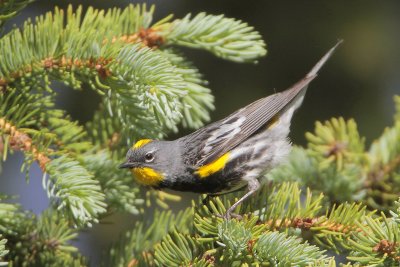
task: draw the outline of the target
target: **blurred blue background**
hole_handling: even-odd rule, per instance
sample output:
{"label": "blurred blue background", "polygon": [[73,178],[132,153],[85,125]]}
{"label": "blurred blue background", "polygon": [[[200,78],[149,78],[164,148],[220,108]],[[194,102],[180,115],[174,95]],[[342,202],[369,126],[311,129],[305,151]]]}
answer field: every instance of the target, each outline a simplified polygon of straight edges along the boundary
{"label": "blurred blue background", "polygon": [[[361,134],[367,138],[367,144],[380,135],[384,127],[391,124],[394,107],[392,98],[395,93],[400,94],[400,30],[400,1],[252,1],[247,3],[240,1],[163,0],[146,2],[156,5],[155,21],[173,12],[178,19],[189,13],[196,14],[203,11],[212,14],[224,14],[247,22],[260,32],[267,44],[268,55],[256,64],[237,64],[219,59],[203,51],[184,50],[187,55],[203,73],[216,98],[216,108],[211,117],[216,120],[259,98],[284,89],[304,76],[310,68],[338,39],[344,39],[345,43],[322,70],[319,76],[312,84],[303,105],[294,118],[292,125],[291,138],[295,144],[305,144],[304,132],[313,130],[315,120],[325,120],[335,116],[356,119]],[[4,164],[0,180],[0,193],[19,195],[19,201],[24,208],[39,213],[48,206],[47,197],[41,185],[42,174],[37,166],[32,166],[29,184],[25,183],[25,176],[19,172],[22,161],[21,155],[17,153],[9,157]],[[118,214],[82,234],[76,242],[84,254],[91,257],[93,266],[97,266],[102,252],[113,240],[117,240],[119,233],[133,226],[134,217],[123,214]],[[54,82],[54,87],[59,91],[58,102],[59,107],[66,109],[74,119],[84,122],[90,119],[100,99],[92,90],[74,91]],[[66,7],[70,2],[74,5],[93,6],[97,8],[124,7],[130,3],[143,3],[134,1],[38,1],[28,6],[20,15],[7,24],[8,29],[19,25],[28,18],[53,10],[55,5]],[[172,204],[176,210],[187,203]],[[184,135],[184,130],[177,135]]]}

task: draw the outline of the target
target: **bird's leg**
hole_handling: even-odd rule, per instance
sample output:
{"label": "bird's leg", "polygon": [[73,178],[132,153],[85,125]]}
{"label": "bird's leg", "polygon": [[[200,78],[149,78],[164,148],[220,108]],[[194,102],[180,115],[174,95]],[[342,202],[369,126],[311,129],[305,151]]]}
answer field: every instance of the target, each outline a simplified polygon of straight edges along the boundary
{"label": "bird's leg", "polygon": [[258,182],[257,178],[253,178],[249,180],[248,181],[248,192],[235,203],[228,209],[223,217],[227,220],[231,218],[232,217],[239,218],[240,220],[241,216],[232,212],[245,200],[259,189],[260,185],[259,180]]}

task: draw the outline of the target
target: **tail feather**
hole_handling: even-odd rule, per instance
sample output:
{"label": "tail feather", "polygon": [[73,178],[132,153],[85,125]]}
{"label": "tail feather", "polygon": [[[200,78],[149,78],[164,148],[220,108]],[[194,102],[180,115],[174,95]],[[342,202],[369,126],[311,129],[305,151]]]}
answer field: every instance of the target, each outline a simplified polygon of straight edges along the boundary
{"label": "tail feather", "polygon": [[278,93],[286,102],[285,106],[283,106],[281,112],[285,111],[288,108],[294,106],[294,109],[297,109],[301,104],[308,87],[312,80],[314,80],[317,76],[319,71],[322,67],[333,54],[338,47],[343,43],[343,40],[339,40],[334,47],[333,47],[318,61],[307,75],[302,79],[296,83],[292,86],[281,93]]}
{"label": "tail feather", "polygon": [[336,44],[336,45],[329,50],[315,65],[311,70],[306,76],[306,78],[316,76],[321,68],[332,55],[338,47],[339,46],[343,43],[343,40],[341,38]]}

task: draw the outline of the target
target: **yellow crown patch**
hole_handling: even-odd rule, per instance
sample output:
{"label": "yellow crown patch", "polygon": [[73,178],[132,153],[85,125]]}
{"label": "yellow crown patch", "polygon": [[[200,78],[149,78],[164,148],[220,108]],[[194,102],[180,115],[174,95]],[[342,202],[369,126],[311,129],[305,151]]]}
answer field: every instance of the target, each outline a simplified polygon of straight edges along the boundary
{"label": "yellow crown patch", "polygon": [[133,145],[133,148],[139,148],[143,146],[148,143],[152,142],[154,140],[150,139],[142,139],[138,141]]}

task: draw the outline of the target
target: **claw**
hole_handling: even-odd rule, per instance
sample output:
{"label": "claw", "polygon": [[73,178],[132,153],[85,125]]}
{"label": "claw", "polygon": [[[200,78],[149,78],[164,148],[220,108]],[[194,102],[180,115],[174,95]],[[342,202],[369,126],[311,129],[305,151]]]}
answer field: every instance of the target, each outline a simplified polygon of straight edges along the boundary
{"label": "claw", "polygon": [[242,220],[243,216],[239,214],[233,213],[233,212],[229,210],[223,215],[219,214],[215,214],[216,217],[221,218],[225,220],[231,220],[229,219],[234,218],[238,220]]}
{"label": "claw", "polygon": [[234,218],[238,220],[242,220],[243,217],[239,214],[233,213],[232,212],[228,210],[224,215],[223,218],[226,220],[231,220],[229,219]]}

